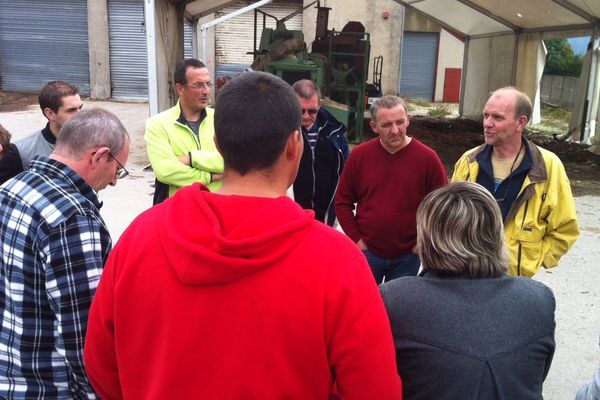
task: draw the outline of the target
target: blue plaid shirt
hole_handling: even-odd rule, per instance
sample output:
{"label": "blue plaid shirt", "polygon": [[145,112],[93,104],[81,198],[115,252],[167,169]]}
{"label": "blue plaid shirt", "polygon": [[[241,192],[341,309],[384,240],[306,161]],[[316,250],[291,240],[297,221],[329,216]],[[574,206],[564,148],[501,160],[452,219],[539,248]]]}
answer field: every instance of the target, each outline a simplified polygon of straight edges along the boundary
{"label": "blue plaid shirt", "polygon": [[66,398],[96,398],[84,370],[83,351],[89,309],[111,246],[109,233],[99,211],[101,205],[94,190],[75,172],[60,162],[44,157],[37,157],[32,162],[29,170],[0,186],[0,311],[3,315],[0,330],[0,398],[19,399]]}

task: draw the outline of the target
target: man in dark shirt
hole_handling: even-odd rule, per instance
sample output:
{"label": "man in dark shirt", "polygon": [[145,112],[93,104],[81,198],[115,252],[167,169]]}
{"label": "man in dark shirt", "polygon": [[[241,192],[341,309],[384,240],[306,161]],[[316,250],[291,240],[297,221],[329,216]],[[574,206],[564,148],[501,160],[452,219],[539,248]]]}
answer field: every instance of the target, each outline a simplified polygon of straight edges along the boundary
{"label": "man in dark shirt", "polygon": [[301,126],[304,144],[304,148],[297,177],[293,184],[294,200],[305,209],[314,209],[316,219],[333,227],[336,218],[334,204],[335,194],[344,165],[349,153],[348,143],[346,137],[346,127],[325,109],[321,107],[322,102],[318,88],[312,80],[299,80],[292,86],[298,97],[302,108]]}
{"label": "man in dark shirt", "polygon": [[62,81],[50,81],[43,87],[38,97],[40,107],[44,116],[49,120],[46,127],[33,133],[25,138],[15,141],[6,157],[0,160],[0,184],[13,177],[24,170],[28,170],[29,162],[37,155],[47,156],[52,152],[61,127],[73,116],[80,111],[83,106],[77,87]]}

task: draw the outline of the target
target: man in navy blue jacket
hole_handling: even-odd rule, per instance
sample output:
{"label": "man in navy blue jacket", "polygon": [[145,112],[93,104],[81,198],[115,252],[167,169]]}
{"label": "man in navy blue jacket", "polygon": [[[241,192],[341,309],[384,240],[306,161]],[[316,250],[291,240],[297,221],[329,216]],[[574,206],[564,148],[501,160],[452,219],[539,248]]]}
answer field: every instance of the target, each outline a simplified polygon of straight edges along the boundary
{"label": "man in navy blue jacket", "polygon": [[302,117],[301,124],[304,141],[304,148],[297,177],[293,185],[294,200],[305,209],[314,209],[316,219],[333,227],[336,218],[334,208],[334,200],[339,180],[346,160],[349,154],[349,149],[346,137],[346,127],[325,109],[321,107],[322,103],[319,90],[313,81],[304,79],[296,82],[292,87],[298,96],[302,110]]}

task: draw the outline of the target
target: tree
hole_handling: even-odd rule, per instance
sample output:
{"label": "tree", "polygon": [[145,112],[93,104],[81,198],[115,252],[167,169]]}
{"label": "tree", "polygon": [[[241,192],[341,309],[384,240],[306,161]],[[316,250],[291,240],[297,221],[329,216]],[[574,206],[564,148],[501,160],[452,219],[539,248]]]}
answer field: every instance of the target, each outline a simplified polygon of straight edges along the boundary
{"label": "tree", "polygon": [[583,56],[574,54],[573,49],[566,39],[552,39],[543,41],[544,42],[548,51],[544,73],[552,75],[572,76],[579,77],[583,62]]}

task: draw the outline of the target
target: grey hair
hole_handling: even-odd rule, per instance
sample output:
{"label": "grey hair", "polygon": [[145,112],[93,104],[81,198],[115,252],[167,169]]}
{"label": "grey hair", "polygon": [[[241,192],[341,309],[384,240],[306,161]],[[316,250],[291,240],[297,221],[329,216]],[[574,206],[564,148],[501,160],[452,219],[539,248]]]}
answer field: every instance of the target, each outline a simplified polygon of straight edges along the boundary
{"label": "grey hair", "polygon": [[516,94],[515,109],[515,120],[523,116],[527,117],[527,121],[530,122],[533,110],[533,106],[531,101],[528,95],[514,87],[510,86],[507,86],[496,90],[490,95],[490,99],[491,98],[503,92],[510,92]]}
{"label": "grey hair", "polygon": [[316,84],[311,80],[307,79],[303,79],[296,82],[292,85],[292,88],[297,95],[301,98],[308,100],[312,98],[315,94],[320,100],[321,96],[320,91]]}
{"label": "grey hair", "polygon": [[467,182],[455,182],[429,193],[421,203],[417,211],[417,243],[423,271],[432,270],[444,275],[459,275],[468,274],[471,278],[496,277],[506,273],[508,265],[506,251],[504,245],[502,216],[498,205],[487,189],[477,183]]}
{"label": "grey hair", "polygon": [[93,108],[91,109],[83,110],[75,115],[63,125],[58,136],[55,148],[55,152],[77,159],[81,159],[89,149],[96,149],[102,147],[108,147],[112,154],[118,154],[124,147],[129,138],[127,131],[119,119],[112,112],[99,108]]}
{"label": "grey hair", "polygon": [[389,109],[393,108],[400,105],[404,108],[407,115],[408,115],[408,106],[406,101],[400,97],[391,95],[386,95],[376,99],[373,103],[370,108],[370,112],[371,118],[373,122],[377,122],[377,114],[380,108]]}

